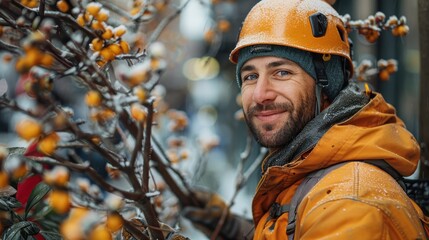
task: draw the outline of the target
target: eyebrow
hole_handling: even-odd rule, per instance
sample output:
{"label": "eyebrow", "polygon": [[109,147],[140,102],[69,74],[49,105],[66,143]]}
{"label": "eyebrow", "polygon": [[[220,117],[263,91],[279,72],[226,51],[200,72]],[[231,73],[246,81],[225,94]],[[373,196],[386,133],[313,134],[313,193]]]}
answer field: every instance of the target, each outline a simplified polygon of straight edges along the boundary
{"label": "eyebrow", "polygon": [[267,65],[268,68],[278,67],[279,66],[287,64],[290,65],[290,61],[286,59],[282,60],[271,62],[268,64]]}
{"label": "eyebrow", "polygon": [[[290,60],[284,59],[285,60],[274,61],[267,64],[267,67],[270,68],[276,67],[287,64],[290,65]],[[255,70],[255,66],[253,65],[246,65],[242,67],[240,72],[249,71]]]}

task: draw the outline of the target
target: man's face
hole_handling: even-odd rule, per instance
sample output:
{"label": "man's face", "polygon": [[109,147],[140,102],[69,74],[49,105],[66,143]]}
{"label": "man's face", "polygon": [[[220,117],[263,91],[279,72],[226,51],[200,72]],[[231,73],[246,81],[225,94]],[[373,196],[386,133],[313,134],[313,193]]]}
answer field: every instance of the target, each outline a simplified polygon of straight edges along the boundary
{"label": "man's face", "polygon": [[269,148],[276,148],[288,144],[314,116],[316,98],[315,97],[315,80],[309,75],[297,64],[289,60],[282,58],[268,56],[266,57],[258,57],[251,59],[244,64],[241,70],[242,89],[241,89],[243,109],[246,121],[258,142],[262,145]]}

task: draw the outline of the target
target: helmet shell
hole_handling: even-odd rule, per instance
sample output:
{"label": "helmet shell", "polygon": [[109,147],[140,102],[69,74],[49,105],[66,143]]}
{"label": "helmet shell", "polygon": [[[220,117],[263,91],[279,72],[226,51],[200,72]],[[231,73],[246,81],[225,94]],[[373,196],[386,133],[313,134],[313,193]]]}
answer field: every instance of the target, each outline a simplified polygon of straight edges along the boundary
{"label": "helmet shell", "polygon": [[[350,47],[347,32],[339,15],[331,5],[321,0],[262,0],[254,6],[248,14],[244,21],[239,35],[237,44],[230,54],[230,61],[236,64],[240,49],[248,46],[264,44],[286,46],[300,49],[306,51],[324,54],[331,54],[341,56],[347,59],[349,69],[352,75],[353,65],[350,55]],[[317,37],[313,36],[310,16],[316,13],[321,13],[327,17],[327,25],[325,35]]]}

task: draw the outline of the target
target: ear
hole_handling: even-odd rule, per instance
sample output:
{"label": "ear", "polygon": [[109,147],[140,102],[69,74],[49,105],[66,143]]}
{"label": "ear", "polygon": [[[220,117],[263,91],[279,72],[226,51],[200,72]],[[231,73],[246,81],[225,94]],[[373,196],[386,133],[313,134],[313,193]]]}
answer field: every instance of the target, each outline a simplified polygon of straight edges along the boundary
{"label": "ear", "polygon": [[323,110],[331,105],[331,101],[329,101],[329,99],[326,94],[322,93],[322,102],[321,111],[323,111]]}

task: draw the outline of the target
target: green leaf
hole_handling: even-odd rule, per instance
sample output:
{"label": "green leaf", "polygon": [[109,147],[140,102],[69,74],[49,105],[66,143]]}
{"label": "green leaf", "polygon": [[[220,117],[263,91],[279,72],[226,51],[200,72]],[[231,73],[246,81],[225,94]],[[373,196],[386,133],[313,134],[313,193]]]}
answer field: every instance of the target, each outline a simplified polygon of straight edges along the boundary
{"label": "green leaf", "polygon": [[10,147],[6,149],[9,151],[9,155],[13,154],[17,154],[21,155],[25,153],[26,149],[27,148],[21,147]]}
{"label": "green leaf", "polygon": [[38,183],[31,193],[28,199],[26,206],[24,218],[26,219],[28,214],[32,207],[33,207],[40,202],[39,201],[43,199],[44,197],[51,189],[48,185],[43,182]]}
{"label": "green leaf", "polygon": [[43,231],[44,230],[40,231],[40,232],[44,238],[46,240],[56,240],[63,239],[63,237],[57,232],[47,231]]}
{"label": "green leaf", "polygon": [[18,208],[22,206],[22,205],[16,198],[12,197],[6,197],[4,198],[3,198],[8,204],[10,208]]}
{"label": "green leaf", "polygon": [[21,203],[13,197],[6,196],[2,196],[1,198],[0,196],[0,210],[6,211],[10,211],[14,208],[17,208],[21,206]]}
{"label": "green leaf", "polygon": [[13,225],[4,233],[3,238],[5,240],[26,239],[29,235],[33,235],[37,234],[40,230],[38,226],[35,224],[31,222],[27,221],[22,221],[24,222],[20,222]]}
{"label": "green leaf", "polygon": [[47,215],[53,211],[52,207],[48,205],[45,205],[42,207],[37,206],[34,213],[31,217],[35,219],[42,219],[46,218]]}
{"label": "green leaf", "polygon": [[0,210],[5,211],[9,211],[11,210],[7,202],[4,198],[0,198]]}

